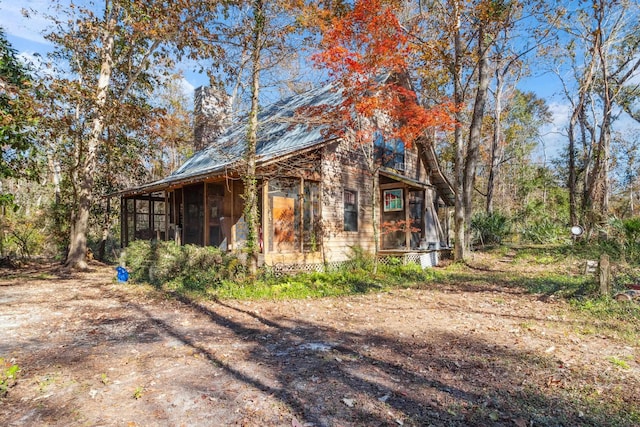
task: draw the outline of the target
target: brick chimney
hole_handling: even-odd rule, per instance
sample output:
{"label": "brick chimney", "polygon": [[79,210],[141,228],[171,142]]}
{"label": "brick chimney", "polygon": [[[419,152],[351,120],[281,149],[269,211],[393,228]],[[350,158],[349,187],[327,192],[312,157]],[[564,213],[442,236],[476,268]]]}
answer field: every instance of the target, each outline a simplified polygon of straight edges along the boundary
{"label": "brick chimney", "polygon": [[194,147],[195,151],[199,151],[212,143],[218,137],[223,133],[230,124],[231,110],[231,106],[230,97],[223,90],[210,87],[202,86],[195,89],[194,100]]}

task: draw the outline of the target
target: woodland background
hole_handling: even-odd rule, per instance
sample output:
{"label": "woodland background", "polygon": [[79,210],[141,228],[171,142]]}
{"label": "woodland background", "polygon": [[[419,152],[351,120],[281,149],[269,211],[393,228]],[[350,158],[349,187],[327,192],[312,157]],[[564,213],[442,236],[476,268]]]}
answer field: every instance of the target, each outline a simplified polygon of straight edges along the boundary
{"label": "woodland background", "polygon": [[[424,131],[432,135],[444,170],[456,190],[455,223],[456,259],[464,261],[473,245],[506,242],[549,244],[569,242],[569,227],[580,224],[586,231],[579,241],[597,243],[606,250],[636,260],[640,226],[638,215],[640,90],[640,6],[637,1],[573,1],[443,0],[419,1],[263,0],[239,1],[180,0],[171,2],[154,1],[106,0],[74,2],[54,1],[50,10],[23,10],[24,16],[49,19],[51,26],[45,36],[54,49],[31,63],[13,49],[4,32],[0,33],[0,137],[3,147],[0,163],[1,255],[7,260],[44,256],[64,260],[72,267],[84,268],[87,246],[98,259],[115,259],[119,245],[118,202],[108,203],[107,194],[167,175],[193,152],[193,114],[190,98],[182,89],[183,69],[208,75],[209,84],[229,93],[235,119],[246,117],[249,145],[246,155],[245,183],[254,182],[251,156],[260,126],[256,115],[261,106],[331,80],[348,89],[344,109],[367,115],[382,111],[402,124],[388,132],[405,136]],[[374,96],[376,75],[400,71],[409,74],[416,93],[411,110],[397,111]],[[565,124],[557,135],[548,135],[551,122],[559,119],[547,100],[522,84],[532,74],[555,79],[566,102]],[[551,139],[561,148],[549,159],[541,155],[540,146]],[[408,128],[409,117],[421,117],[425,128]],[[392,88],[396,100],[408,96]],[[253,189],[247,184],[249,208]]]}

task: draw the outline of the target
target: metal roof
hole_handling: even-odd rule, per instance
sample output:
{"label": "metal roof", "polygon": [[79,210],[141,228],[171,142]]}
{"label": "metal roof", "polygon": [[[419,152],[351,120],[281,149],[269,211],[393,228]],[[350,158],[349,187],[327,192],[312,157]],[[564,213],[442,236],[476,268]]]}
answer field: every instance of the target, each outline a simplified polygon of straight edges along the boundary
{"label": "metal roof", "polygon": [[[281,155],[286,154],[315,145],[327,139],[328,125],[310,125],[308,119],[299,114],[301,109],[306,107],[335,106],[342,102],[341,90],[335,90],[335,85],[329,85],[300,94],[271,105],[260,111],[258,117],[259,127],[256,154],[260,162],[265,162]],[[169,180],[197,175],[222,169],[229,166],[243,157],[247,142],[247,124],[246,119],[240,120],[212,144],[195,154],[167,178]]]}
{"label": "metal roof", "polygon": [[[289,98],[273,104],[261,110],[258,116],[259,127],[256,151],[258,163],[263,163],[291,153],[312,147],[334,138],[330,133],[332,128],[320,119],[315,124],[313,119],[300,113],[303,108],[324,107],[335,107],[343,102],[342,90],[336,84],[330,84]],[[242,158],[247,144],[247,121],[245,117],[233,125],[213,143],[196,153],[170,175],[160,180],[115,193],[121,195],[131,195],[156,191],[171,185],[184,183],[223,173]],[[441,173],[436,173],[437,177],[434,184],[444,195],[445,200],[452,198],[453,190]],[[433,153],[427,153],[430,167],[440,171]]]}
{"label": "metal roof", "polygon": [[[316,122],[300,113],[303,108],[328,106],[333,108],[343,102],[342,91],[336,84],[330,84],[286,99],[271,105],[261,110],[258,115],[259,126],[256,153],[258,162],[263,163],[281,156],[313,146],[332,138],[328,124],[320,122]],[[132,194],[146,192],[173,184],[190,181],[191,179],[221,173],[243,158],[247,142],[247,120],[246,116],[234,124],[213,143],[197,152],[176,170],[165,178],[135,188],[122,191],[117,194]]]}

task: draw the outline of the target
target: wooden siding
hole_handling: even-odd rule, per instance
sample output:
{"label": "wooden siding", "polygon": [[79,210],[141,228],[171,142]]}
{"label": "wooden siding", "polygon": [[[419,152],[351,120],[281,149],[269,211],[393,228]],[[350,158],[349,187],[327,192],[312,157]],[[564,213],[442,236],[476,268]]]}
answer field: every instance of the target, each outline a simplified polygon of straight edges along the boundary
{"label": "wooden siding", "polygon": [[[338,140],[327,144],[320,151],[314,150],[297,157],[293,156],[280,163],[260,170],[265,179],[260,180],[261,222],[263,252],[261,258],[266,265],[275,266],[279,264],[312,264],[337,262],[351,259],[354,254],[352,248],[359,247],[366,252],[375,252],[372,199],[374,180],[383,177],[374,177],[369,169],[361,148],[351,146],[348,140]],[[269,250],[269,222],[271,217],[268,206],[268,177],[277,178],[294,177],[320,182],[322,237],[317,250],[312,252],[294,251],[283,253]],[[213,238],[209,230],[218,226],[223,249],[239,251],[244,243],[242,237],[245,231],[241,220],[243,213],[243,183],[239,178],[218,177],[204,180],[203,197],[204,208],[203,241],[211,245]],[[404,170],[392,170],[384,178],[379,190],[403,187],[406,201],[409,188],[424,192],[424,231],[423,236],[426,241],[439,240],[438,236],[443,234],[433,222],[438,217],[432,205],[436,197],[435,190],[429,186],[429,175],[415,147],[406,148]],[[357,231],[344,231],[344,190],[357,191]],[[176,210],[185,203],[180,203],[177,196],[194,185],[170,188],[164,199],[170,198],[174,212],[172,223],[179,223]],[[221,206],[214,211],[210,200],[222,194]],[[380,221],[382,217],[382,205],[376,210]],[[411,236],[407,233],[406,248],[410,247]],[[408,217],[408,203],[406,203],[404,217]],[[206,183],[215,183],[216,188],[210,187]],[[123,212],[127,208],[123,203]],[[163,237],[168,238],[166,231]]]}
{"label": "wooden siding", "polygon": [[[330,145],[325,148],[322,164],[323,179],[322,184],[322,220],[324,233],[323,238],[323,250],[327,262],[349,260],[353,255],[352,247],[358,246],[366,251],[374,252],[374,239],[371,204],[373,185],[373,178],[365,163],[365,159],[359,151],[349,149],[348,142],[342,141]],[[358,215],[358,231],[344,231],[344,189],[357,191]]]}
{"label": "wooden siding", "polygon": [[[359,148],[350,147],[349,141],[343,140],[326,146],[322,161],[322,198],[323,246],[324,260],[328,262],[349,260],[353,255],[352,247],[358,246],[367,252],[373,253],[375,249],[374,242],[372,195],[374,178],[366,165],[366,160]],[[404,171],[395,172],[429,187],[429,175],[415,147],[406,147]],[[344,190],[358,191],[358,231],[344,231]],[[425,236],[429,241],[438,234],[437,225],[433,223],[431,216],[425,214]],[[436,196],[434,188],[425,188],[425,207],[429,210]],[[387,188],[410,188],[406,183],[396,182],[380,186]],[[381,216],[381,205],[377,210],[377,214]],[[379,233],[379,239],[383,238]]]}

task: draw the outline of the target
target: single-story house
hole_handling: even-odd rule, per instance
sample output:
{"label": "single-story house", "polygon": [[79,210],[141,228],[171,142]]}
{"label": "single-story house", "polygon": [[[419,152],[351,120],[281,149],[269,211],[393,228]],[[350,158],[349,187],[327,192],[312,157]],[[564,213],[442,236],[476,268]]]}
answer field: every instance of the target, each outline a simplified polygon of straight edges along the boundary
{"label": "single-story house", "polygon": [[[438,164],[432,144],[427,137],[408,146],[398,141],[387,141],[377,132],[368,146],[355,146],[349,138],[332,136],[331,126],[323,120],[301,116],[301,108],[339,105],[342,100],[341,92],[329,85],[291,97],[261,110],[259,116],[257,177],[259,189],[258,208],[260,219],[260,263],[274,268],[317,269],[350,259],[356,246],[367,252],[397,256],[431,266],[437,262],[436,251],[449,247],[449,208],[454,202],[454,192]],[[220,132],[221,121],[206,112],[223,110],[215,91],[200,87],[196,92],[196,116],[206,120],[196,126],[196,146],[201,148],[179,168],[163,179],[120,192],[121,202],[121,237],[123,246],[136,239],[174,240],[182,244],[209,245],[228,251],[241,250],[246,236],[246,227],[243,216],[243,184],[240,173],[246,143],[247,121],[239,120]],[[373,210],[373,180],[379,183],[379,206]],[[378,247],[376,251],[373,224],[374,211],[378,217]],[[378,168],[367,167],[373,155]]]}

